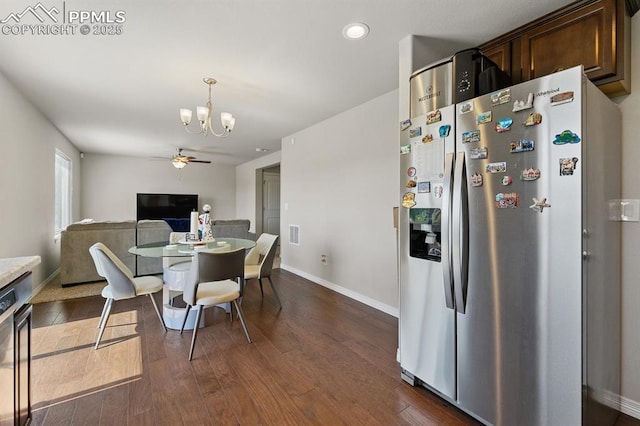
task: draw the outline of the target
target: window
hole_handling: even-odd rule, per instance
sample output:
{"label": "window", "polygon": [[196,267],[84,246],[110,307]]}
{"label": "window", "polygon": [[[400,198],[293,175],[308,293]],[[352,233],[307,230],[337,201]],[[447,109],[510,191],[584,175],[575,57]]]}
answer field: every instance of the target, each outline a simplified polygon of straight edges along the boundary
{"label": "window", "polygon": [[55,235],[57,239],[60,235],[61,231],[67,227],[71,221],[71,160],[65,154],[56,149],[55,160]]}

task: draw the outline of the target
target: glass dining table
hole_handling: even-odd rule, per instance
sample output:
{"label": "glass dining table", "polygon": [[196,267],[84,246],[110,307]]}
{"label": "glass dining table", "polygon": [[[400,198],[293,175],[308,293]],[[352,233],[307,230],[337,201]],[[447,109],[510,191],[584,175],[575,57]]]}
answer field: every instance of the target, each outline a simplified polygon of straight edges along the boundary
{"label": "glass dining table", "polygon": [[[157,242],[138,245],[130,248],[128,252],[137,256],[153,258],[172,258],[173,265],[164,267],[163,279],[165,283],[163,290],[163,317],[166,327],[179,330],[182,325],[185,307],[180,305],[176,298],[181,294],[186,278],[178,278],[177,283],[166,277],[186,276],[190,267],[190,258],[200,251],[209,252],[224,252],[239,249],[249,250],[257,245],[255,241],[245,239],[225,237],[206,242],[190,241],[180,241],[174,244],[167,242]],[[189,316],[185,325],[185,329],[194,329],[196,309],[189,311]],[[202,316],[200,327],[204,327],[204,316]],[[162,261],[165,266],[169,263]]]}

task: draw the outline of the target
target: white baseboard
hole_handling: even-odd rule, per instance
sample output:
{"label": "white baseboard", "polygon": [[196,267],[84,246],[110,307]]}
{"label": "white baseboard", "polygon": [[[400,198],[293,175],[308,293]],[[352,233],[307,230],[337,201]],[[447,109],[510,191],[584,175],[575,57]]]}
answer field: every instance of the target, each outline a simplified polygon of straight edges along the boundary
{"label": "white baseboard", "polygon": [[32,297],[39,293],[42,289],[54,279],[60,272],[60,268],[58,268],[51,274],[42,282],[35,288],[33,289],[32,293]]}
{"label": "white baseboard", "polygon": [[636,401],[624,397],[620,397],[620,410],[621,412],[630,416],[636,418],[640,419],[640,403]]}
{"label": "white baseboard", "polygon": [[398,318],[399,316],[399,309],[395,307],[382,303],[376,300],[336,284],[297,269],[285,264],[281,264],[279,268],[286,270],[302,277],[315,283],[323,286],[343,295],[362,303],[373,308]]}

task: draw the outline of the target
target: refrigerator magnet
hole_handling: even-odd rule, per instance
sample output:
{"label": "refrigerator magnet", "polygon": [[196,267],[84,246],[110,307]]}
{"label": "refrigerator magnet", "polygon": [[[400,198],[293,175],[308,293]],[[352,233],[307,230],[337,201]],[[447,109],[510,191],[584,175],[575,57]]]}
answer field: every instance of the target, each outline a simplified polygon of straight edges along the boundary
{"label": "refrigerator magnet", "polygon": [[512,118],[504,118],[506,119],[497,120],[495,126],[495,131],[499,133],[510,131],[513,122]]}
{"label": "refrigerator magnet", "polygon": [[416,181],[412,180],[409,180],[405,185],[405,187],[409,188],[413,188],[417,186],[417,185]]}
{"label": "refrigerator magnet", "polygon": [[443,125],[439,127],[439,135],[441,138],[448,137],[450,133],[451,127],[451,125],[450,125],[446,124],[448,125]]}
{"label": "refrigerator magnet", "polygon": [[553,145],[575,144],[579,143],[581,139],[577,134],[568,129],[556,135],[553,141]]}
{"label": "refrigerator magnet", "polygon": [[498,193],[495,197],[495,206],[500,209],[509,208],[517,208],[519,204],[519,195],[516,193]]}
{"label": "refrigerator magnet", "polygon": [[473,111],[473,103],[471,102],[465,102],[467,103],[462,103],[459,107],[459,114],[465,114],[470,112]]}
{"label": "refrigerator magnet", "polygon": [[441,121],[441,114],[440,110],[437,110],[427,114],[426,125],[432,124]]}
{"label": "refrigerator magnet", "polygon": [[547,203],[547,198],[541,198],[539,199],[534,197],[533,199],[533,203],[530,207],[532,210],[537,211],[542,214],[544,208],[548,208],[552,206],[551,205]]}
{"label": "refrigerator magnet", "polygon": [[518,100],[514,101],[512,112],[516,112],[532,108],[533,106],[534,95],[533,93],[529,93],[526,100]]}
{"label": "refrigerator magnet", "polygon": [[422,128],[420,127],[416,127],[409,130],[409,137],[411,138],[418,137],[422,135]]}
{"label": "refrigerator magnet", "polygon": [[401,131],[404,131],[410,127],[411,125],[412,124],[410,119],[406,119],[408,120],[405,120],[400,123],[400,127]]}
{"label": "refrigerator magnet", "polygon": [[476,172],[474,173],[473,173],[470,179],[471,186],[474,187],[481,187],[483,184],[483,179],[482,175]]}
{"label": "refrigerator magnet", "polygon": [[539,113],[531,112],[523,124],[525,126],[532,126],[540,124],[542,121],[542,115]]}
{"label": "refrigerator magnet", "polygon": [[502,173],[506,172],[506,162],[494,162],[496,163],[491,163],[487,164],[485,169],[487,173]]}
{"label": "refrigerator magnet", "polygon": [[478,130],[474,130],[472,131],[463,132],[462,135],[462,143],[470,143],[479,142],[480,140],[480,131]]}
{"label": "refrigerator magnet", "polygon": [[443,193],[443,185],[441,184],[434,184],[433,187],[433,192],[436,197],[437,198],[441,198]]}
{"label": "refrigerator magnet", "polygon": [[518,153],[532,151],[534,150],[535,145],[534,141],[527,140],[521,139],[523,140],[515,141],[510,143],[510,153]]}
{"label": "refrigerator magnet", "polygon": [[426,182],[418,182],[417,185],[417,192],[420,193],[430,193],[431,191],[431,183],[428,181],[424,181]]}
{"label": "refrigerator magnet", "polygon": [[491,94],[491,101],[494,106],[504,104],[510,102],[511,98],[511,96],[510,89],[505,89],[498,92]]}
{"label": "refrigerator magnet", "polygon": [[566,91],[568,92],[563,92],[555,95],[550,98],[550,104],[553,106],[560,105],[565,103],[572,102],[574,98],[574,92],[572,91]]}
{"label": "refrigerator magnet", "polygon": [[577,163],[579,160],[576,156],[571,158],[559,158],[560,172],[560,176],[568,176],[573,175],[576,168]]}
{"label": "refrigerator magnet", "polygon": [[488,151],[486,147],[476,147],[478,148],[474,148],[469,151],[469,155],[472,160],[485,159],[486,159],[488,155]]}
{"label": "refrigerator magnet", "polygon": [[488,123],[492,121],[492,113],[491,111],[487,111],[476,116],[476,120],[477,124],[483,124]]}
{"label": "refrigerator magnet", "polygon": [[512,178],[509,176],[503,176],[500,181],[503,186],[509,186],[512,182]]}
{"label": "refrigerator magnet", "polygon": [[422,139],[422,143],[429,143],[433,141],[433,135],[431,134],[426,134]]}
{"label": "refrigerator magnet", "polygon": [[415,167],[409,167],[407,171],[408,176],[410,177],[414,177],[416,175],[417,171]]}
{"label": "refrigerator magnet", "polygon": [[411,208],[415,206],[416,205],[415,198],[415,194],[411,192],[410,192],[403,194],[402,206],[405,208]]}
{"label": "refrigerator magnet", "polygon": [[404,144],[406,145],[401,145],[400,149],[400,153],[403,155],[412,153],[411,152],[411,144]]}
{"label": "refrigerator magnet", "polygon": [[520,180],[525,181],[534,181],[540,178],[541,173],[539,169],[537,168],[530,167],[523,170],[521,172],[520,176]]}

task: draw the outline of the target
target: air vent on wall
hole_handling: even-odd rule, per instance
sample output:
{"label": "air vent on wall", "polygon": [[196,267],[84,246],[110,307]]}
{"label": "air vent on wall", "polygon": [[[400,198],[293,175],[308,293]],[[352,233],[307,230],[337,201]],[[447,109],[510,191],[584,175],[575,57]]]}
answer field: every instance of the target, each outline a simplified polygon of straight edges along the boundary
{"label": "air vent on wall", "polygon": [[300,245],[300,229],[299,225],[289,225],[289,243],[293,245]]}

